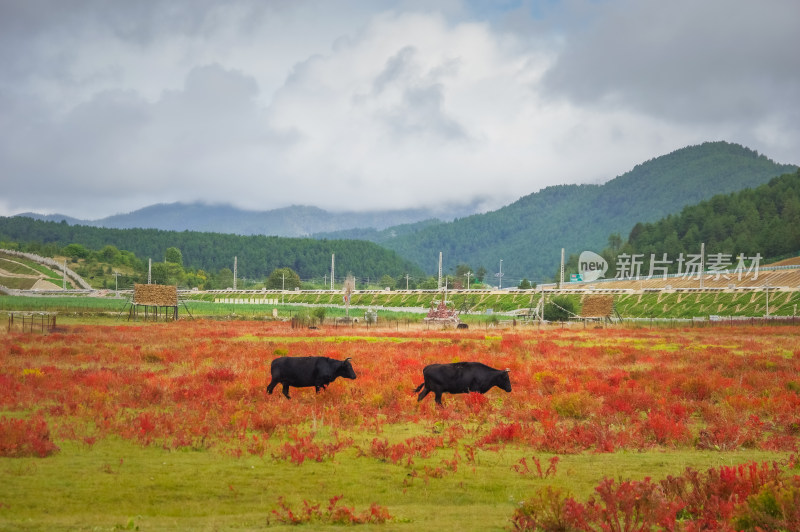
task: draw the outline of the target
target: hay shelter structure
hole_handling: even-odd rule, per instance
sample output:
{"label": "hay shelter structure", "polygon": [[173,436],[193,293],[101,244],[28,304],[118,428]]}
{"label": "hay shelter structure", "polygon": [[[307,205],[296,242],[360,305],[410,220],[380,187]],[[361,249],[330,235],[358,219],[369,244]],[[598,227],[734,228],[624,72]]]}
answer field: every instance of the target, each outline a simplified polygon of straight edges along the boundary
{"label": "hay shelter structure", "polygon": [[577,318],[583,320],[602,320],[611,321],[614,315],[618,316],[614,307],[614,295],[588,294],[583,299],[580,313]]}
{"label": "hay shelter structure", "polygon": [[153,319],[157,321],[159,314],[159,309],[163,309],[164,320],[174,319],[178,320],[178,300],[177,287],[169,285],[145,284],[134,284],[133,298],[130,302],[130,308],[128,314],[128,319],[136,320],[140,310],[144,310],[144,317],[145,321],[149,319],[152,312]]}

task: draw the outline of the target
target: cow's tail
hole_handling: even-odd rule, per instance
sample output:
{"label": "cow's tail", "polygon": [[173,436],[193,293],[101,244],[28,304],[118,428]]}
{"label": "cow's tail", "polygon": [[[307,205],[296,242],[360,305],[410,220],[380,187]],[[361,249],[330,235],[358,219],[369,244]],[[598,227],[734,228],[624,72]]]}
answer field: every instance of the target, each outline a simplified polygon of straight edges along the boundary
{"label": "cow's tail", "polygon": [[414,391],[414,393],[416,393],[418,392],[424,387],[425,383],[423,380],[423,383],[418,386]]}

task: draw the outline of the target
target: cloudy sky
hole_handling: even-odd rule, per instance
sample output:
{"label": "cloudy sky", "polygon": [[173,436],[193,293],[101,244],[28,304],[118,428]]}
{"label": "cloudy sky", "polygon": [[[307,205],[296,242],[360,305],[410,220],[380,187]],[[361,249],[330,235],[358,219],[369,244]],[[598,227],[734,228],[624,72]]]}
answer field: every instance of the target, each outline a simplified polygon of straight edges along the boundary
{"label": "cloudy sky", "polygon": [[415,0],[0,0],[0,216],[32,211],[94,219],[158,203],[202,201],[262,210],[294,205],[313,205],[333,211],[387,209],[476,202],[493,209],[551,184],[604,182],[651,158],[712,139],[740,143],[782,163],[800,163],[800,3],[795,0],[567,0],[431,1]]}

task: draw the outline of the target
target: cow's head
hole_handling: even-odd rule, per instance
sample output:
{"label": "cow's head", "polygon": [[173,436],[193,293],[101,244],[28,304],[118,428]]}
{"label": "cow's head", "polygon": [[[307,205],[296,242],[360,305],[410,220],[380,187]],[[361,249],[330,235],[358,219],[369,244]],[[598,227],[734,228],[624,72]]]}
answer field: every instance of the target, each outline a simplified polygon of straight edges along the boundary
{"label": "cow's head", "polygon": [[337,371],[337,376],[349,379],[356,379],[356,375],[352,366],[350,362],[350,357],[341,362]]}
{"label": "cow's head", "polygon": [[509,375],[509,369],[505,369],[499,373],[495,381],[495,385],[501,389],[507,392],[511,392],[512,388]]}

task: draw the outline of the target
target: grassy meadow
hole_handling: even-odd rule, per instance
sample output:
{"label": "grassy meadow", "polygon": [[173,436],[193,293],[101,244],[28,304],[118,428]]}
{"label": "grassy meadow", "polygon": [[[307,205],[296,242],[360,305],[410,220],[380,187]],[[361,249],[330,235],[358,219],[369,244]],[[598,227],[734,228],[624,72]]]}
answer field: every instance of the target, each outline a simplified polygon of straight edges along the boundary
{"label": "grassy meadow", "polygon": [[[601,523],[629,521],[647,530],[669,521],[682,530],[725,523],[742,528],[761,514],[758,501],[798,498],[796,453],[800,435],[800,328],[795,326],[646,329],[642,328],[465,330],[293,328],[282,322],[185,320],[166,324],[107,320],[93,323],[67,322],[48,334],[0,331],[0,530],[217,530],[288,529],[338,530],[345,524],[368,530],[498,530],[552,528],[559,519],[578,529],[601,530]],[[435,406],[432,395],[419,403],[414,392],[426,364],[468,360],[510,370],[513,392],[491,389],[487,394],[445,395],[443,408]],[[334,381],[325,391],[292,388],[292,399],[266,394],[271,359],[282,356],[351,357],[358,379]],[[668,499],[668,484],[652,484],[671,479],[693,479],[694,501]],[[625,491],[636,488],[636,500],[648,500],[647,512]],[[697,502],[709,501],[727,497],[725,505]],[[795,517],[784,511],[785,524]]]}

